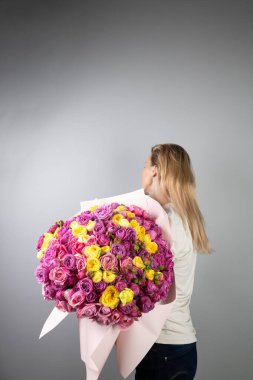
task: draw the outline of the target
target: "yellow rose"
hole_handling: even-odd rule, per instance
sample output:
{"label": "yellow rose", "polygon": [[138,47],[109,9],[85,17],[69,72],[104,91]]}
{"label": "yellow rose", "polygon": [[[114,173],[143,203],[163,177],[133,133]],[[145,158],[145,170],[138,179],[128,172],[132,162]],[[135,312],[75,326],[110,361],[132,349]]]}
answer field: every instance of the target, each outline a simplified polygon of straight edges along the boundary
{"label": "yellow rose", "polygon": [[141,233],[137,233],[137,239],[138,239],[143,242],[144,242],[145,236],[145,235]]}
{"label": "yellow rose", "polygon": [[135,227],[139,226],[138,222],[134,219],[130,221],[130,226],[134,228],[137,228]]}
{"label": "yellow rose", "polygon": [[45,232],[47,233],[44,233],[44,238],[42,246],[41,245],[41,250],[44,251],[48,248],[49,242],[54,238],[53,234],[49,233]]}
{"label": "yellow rose", "polygon": [[130,218],[134,218],[135,216],[136,215],[132,212],[128,211],[127,214],[128,217]]}
{"label": "yellow rose", "polygon": [[117,212],[121,211],[126,210],[126,207],[122,205],[119,205],[118,207],[113,210],[115,211],[119,211]]}
{"label": "yellow rose", "polygon": [[57,238],[58,236],[58,230],[60,229],[58,226],[53,234],[53,237]]}
{"label": "yellow rose", "polygon": [[149,234],[145,234],[145,236],[144,240],[145,244],[150,243],[152,241],[150,235]]}
{"label": "yellow rose", "polygon": [[142,269],[145,268],[145,264],[143,262],[142,258],[139,256],[135,256],[132,261],[135,266]]}
{"label": "yellow rose", "polygon": [[132,301],[134,297],[134,293],[131,288],[127,288],[123,289],[119,294],[119,297],[121,301],[123,304],[124,306],[127,303],[133,302]]}
{"label": "yellow rose", "polygon": [[120,219],[119,224],[120,226],[124,227],[128,227],[130,225],[129,221],[125,218],[121,218],[123,219]]}
{"label": "yellow rose", "polygon": [[109,252],[111,248],[110,246],[106,245],[107,246],[103,246],[101,247],[102,253],[107,252]]}
{"label": "yellow rose", "polygon": [[101,263],[99,259],[98,258],[88,257],[87,261],[86,265],[87,263],[86,267],[88,271],[93,271],[91,272],[99,270],[101,267]]}
{"label": "yellow rose", "polygon": [[103,277],[103,273],[102,270],[98,269],[100,270],[98,270],[94,272],[93,273],[92,277],[92,281],[96,283],[97,282],[101,281]]}
{"label": "yellow rose", "polygon": [[70,225],[72,229],[72,235],[77,237],[79,242],[86,242],[89,237],[89,234],[88,236],[86,226],[81,225],[79,224],[75,221],[73,221]]}
{"label": "yellow rose", "polygon": [[41,250],[37,252],[37,257],[40,261],[43,257],[45,252],[42,250]]}
{"label": "yellow rose", "polygon": [[103,273],[103,280],[108,283],[113,282],[117,276],[116,274],[109,270],[104,270]]}
{"label": "yellow rose", "polygon": [[92,206],[87,210],[91,211],[95,211],[99,206],[100,205],[94,205]]}
{"label": "yellow rose", "polygon": [[145,246],[145,248],[149,253],[153,254],[156,253],[158,249],[158,245],[154,242],[149,242],[151,243],[147,243]]}
{"label": "yellow rose", "polygon": [[89,245],[91,246],[86,246],[84,249],[84,251],[85,255],[89,257],[98,258],[100,257],[100,253],[101,249],[98,245]]}
{"label": "yellow rose", "polygon": [[99,302],[105,306],[109,307],[113,309],[117,307],[120,301],[119,297],[119,293],[117,289],[112,285],[109,285],[104,291],[101,296],[99,300]]}
{"label": "yellow rose", "polygon": [[153,280],[154,278],[155,271],[152,269],[149,269],[145,270],[145,277],[150,280]]}
{"label": "yellow rose", "polygon": [[121,219],[123,219],[123,216],[120,214],[116,214],[112,217],[112,221],[116,224],[118,224]]}
{"label": "yellow rose", "polygon": [[88,231],[93,231],[95,225],[95,221],[90,220],[86,225],[87,226],[85,226]]}

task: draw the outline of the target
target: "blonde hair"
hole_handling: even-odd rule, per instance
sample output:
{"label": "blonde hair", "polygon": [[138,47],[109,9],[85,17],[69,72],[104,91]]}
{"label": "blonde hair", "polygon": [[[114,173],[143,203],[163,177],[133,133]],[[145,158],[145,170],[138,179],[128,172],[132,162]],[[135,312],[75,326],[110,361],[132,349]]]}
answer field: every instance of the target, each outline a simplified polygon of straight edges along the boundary
{"label": "blonde hair", "polygon": [[163,192],[168,198],[168,202],[171,202],[177,213],[181,216],[184,226],[188,223],[189,229],[191,233],[194,249],[200,253],[210,253],[214,251],[210,245],[205,229],[205,222],[196,200],[196,185],[195,178],[190,158],[185,149],[179,145],[175,144],[156,144],[151,149],[151,164],[152,166],[156,165],[158,170],[158,177],[159,183]]}

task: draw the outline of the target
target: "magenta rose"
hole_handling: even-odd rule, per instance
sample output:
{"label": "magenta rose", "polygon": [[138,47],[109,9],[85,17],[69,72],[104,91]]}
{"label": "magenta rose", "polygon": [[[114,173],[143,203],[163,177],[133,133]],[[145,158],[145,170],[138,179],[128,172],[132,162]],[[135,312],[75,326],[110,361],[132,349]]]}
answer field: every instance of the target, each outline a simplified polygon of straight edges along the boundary
{"label": "magenta rose", "polygon": [[36,247],[37,251],[39,251],[40,250],[44,240],[44,234],[43,234],[39,237]]}

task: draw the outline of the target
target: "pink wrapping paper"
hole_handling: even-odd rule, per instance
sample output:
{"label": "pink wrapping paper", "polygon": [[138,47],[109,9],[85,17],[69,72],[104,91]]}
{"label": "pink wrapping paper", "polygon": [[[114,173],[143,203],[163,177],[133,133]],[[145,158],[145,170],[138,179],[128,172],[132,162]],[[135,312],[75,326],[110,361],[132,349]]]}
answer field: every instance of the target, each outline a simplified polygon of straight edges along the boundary
{"label": "pink wrapping paper", "polygon": [[[88,318],[83,318],[79,319],[80,348],[81,358],[84,362],[86,366],[86,380],[97,380],[108,357],[114,345],[116,349],[116,356],[117,366],[122,376],[126,379],[146,354],[157,339],[166,320],[169,316],[174,306],[176,297],[176,287],[174,275],[173,280],[167,299],[156,303],[154,309],[147,313],[143,313],[141,317],[126,329],[122,330],[118,325],[109,326],[103,326]],[[96,198],[90,201],[86,201],[80,202],[81,208],[81,212],[96,204],[116,202],[128,205],[134,204],[146,210],[155,220],[162,230],[162,237],[171,244],[172,240],[168,215],[159,202],[145,194],[142,188],[135,191],[119,195],[101,199]],[[60,323],[69,313],[61,311],[55,307],[45,322],[40,334],[39,339],[50,331]]]}

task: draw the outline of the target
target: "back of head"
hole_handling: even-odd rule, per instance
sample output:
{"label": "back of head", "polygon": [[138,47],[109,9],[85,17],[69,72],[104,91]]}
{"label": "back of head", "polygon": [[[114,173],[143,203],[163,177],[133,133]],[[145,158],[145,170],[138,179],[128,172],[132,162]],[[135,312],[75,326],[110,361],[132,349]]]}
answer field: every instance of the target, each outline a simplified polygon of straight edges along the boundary
{"label": "back of head", "polygon": [[201,212],[196,199],[196,185],[194,173],[189,155],[182,146],[175,144],[156,144],[151,149],[151,165],[156,165],[158,169],[158,180],[163,193],[168,197],[168,202],[172,203],[175,209],[181,217],[185,227],[187,221],[192,237],[193,245],[195,250],[200,253],[210,253],[213,251],[210,245],[205,229],[205,223],[204,218]]}

